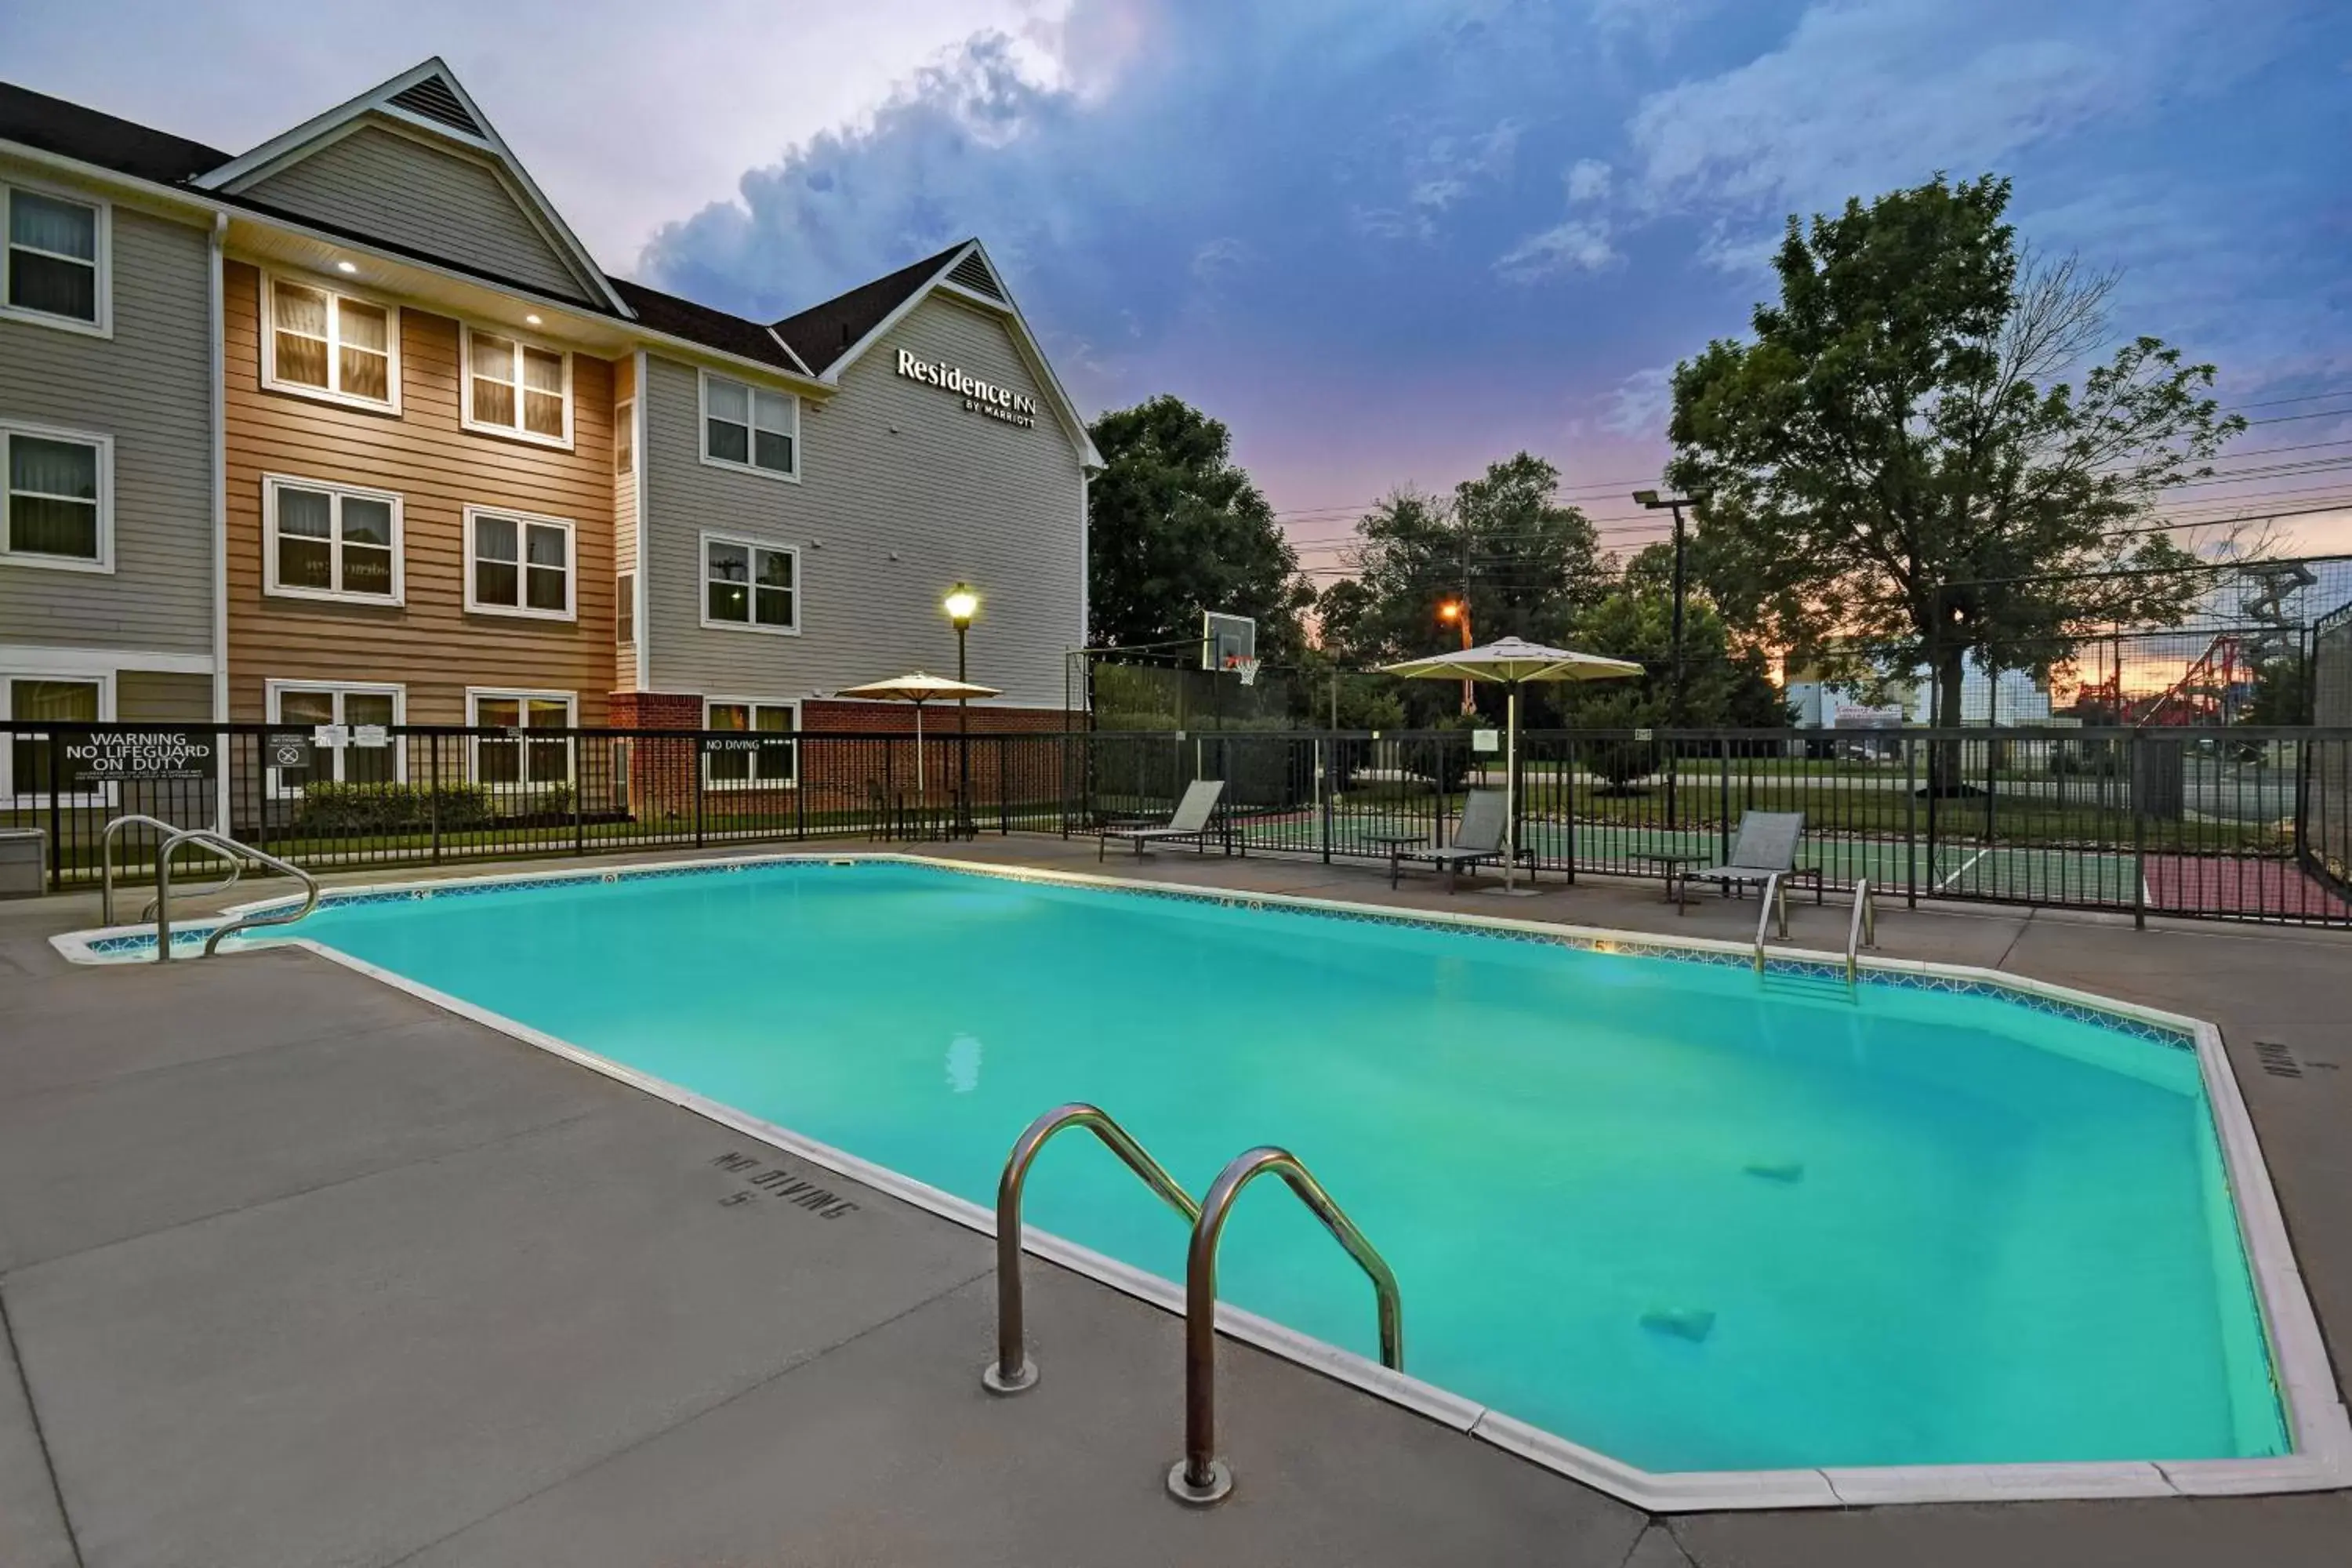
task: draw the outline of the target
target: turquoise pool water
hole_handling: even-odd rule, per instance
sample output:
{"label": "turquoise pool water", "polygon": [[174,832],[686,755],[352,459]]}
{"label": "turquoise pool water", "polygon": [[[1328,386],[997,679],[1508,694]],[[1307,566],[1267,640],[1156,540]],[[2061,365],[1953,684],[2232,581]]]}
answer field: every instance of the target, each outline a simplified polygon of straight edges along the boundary
{"label": "turquoise pool water", "polygon": [[[1303,1156],[1391,1261],[1402,1289],[1410,1373],[1649,1470],[2255,1456],[2288,1450],[2194,1053],[1989,996],[1759,977],[1747,969],[1576,950],[1477,934],[867,863],[809,864],[322,909],[301,934],[985,1205],[1018,1131],[1051,1104],[1086,1099],[1109,1109],[1195,1194],[1234,1152],[1270,1141]],[[1316,1337],[1373,1353],[1370,1289],[1305,1212],[1272,1182],[1252,1189],[1226,1232],[1225,1297]],[[1089,1139],[1071,1134],[1047,1149],[1030,1182],[1030,1222],[1171,1279],[1181,1278],[1183,1227]]]}

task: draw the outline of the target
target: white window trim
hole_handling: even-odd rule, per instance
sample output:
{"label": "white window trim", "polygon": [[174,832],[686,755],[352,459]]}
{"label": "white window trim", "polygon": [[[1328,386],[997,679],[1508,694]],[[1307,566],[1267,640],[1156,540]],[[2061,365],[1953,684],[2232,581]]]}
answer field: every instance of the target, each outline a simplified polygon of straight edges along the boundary
{"label": "white window trim", "polygon": [[[0,721],[13,718],[13,680],[49,680],[97,685],[99,691],[99,723],[117,723],[116,686],[120,667],[96,670],[84,664],[66,664],[11,658],[5,649],[0,649]],[[63,790],[53,800],[43,779],[21,795],[16,793],[18,781],[13,779],[14,743],[0,743],[0,801],[28,806],[79,806],[113,804],[116,791],[113,785],[100,785],[85,791]]]}
{"label": "white window trim", "polygon": [[[743,534],[705,531],[698,536],[697,585],[700,623],[704,628],[794,637],[801,636],[805,591],[801,547]],[[709,613],[709,549],[715,542],[792,555],[793,563],[793,624],[788,627],[760,625],[755,620],[737,621],[713,618]]]}
{"label": "white window trim", "polygon": [[[635,569],[625,567],[615,572],[615,647],[635,648],[639,633],[636,616]],[[625,639],[618,635],[625,619],[630,635]]]}
{"label": "white window trim", "polygon": [[[566,704],[566,731],[578,728],[578,694],[575,690],[504,687],[467,687],[465,691],[467,729],[483,728],[478,712],[482,700],[560,700]],[[484,784],[478,771],[478,748],[483,736],[467,736],[467,783],[484,787],[539,792],[573,784],[572,770],[573,747],[566,740],[564,776],[555,780],[522,780],[510,784]],[[527,727],[524,738],[514,742],[521,747],[530,744]]]}
{"label": "white window trim", "polygon": [[[389,695],[393,700],[393,723],[395,727],[406,724],[404,684],[331,679],[269,679],[265,681],[267,726],[282,728],[288,721],[282,717],[281,695],[288,690],[332,692],[337,723],[343,723],[343,698],[346,694]],[[284,786],[278,769],[265,769],[268,799],[279,800],[303,798],[303,785]],[[391,748],[394,763],[394,784],[407,784],[407,747],[395,740]],[[343,783],[341,753],[336,752],[331,764],[333,778],[325,782]],[[313,773],[319,770],[314,751]]]}
{"label": "white window trim", "polygon": [[[572,450],[575,438],[575,406],[572,354],[570,351],[501,325],[461,321],[459,334],[460,360],[461,426],[469,432],[562,450]],[[516,387],[516,426],[508,426],[479,421],[474,412],[474,374],[471,360],[471,341],[477,331],[501,337],[522,346],[559,355],[562,359],[563,427],[561,437],[548,437],[521,426],[523,390],[519,379]]]}
{"label": "white window trim", "polygon": [[[702,464],[732,472],[746,473],[782,482],[799,484],[805,466],[802,426],[802,401],[797,393],[783,391],[738,376],[719,374],[705,368],[698,373],[698,447]],[[753,390],[789,399],[793,408],[792,438],[794,467],[788,472],[712,456],[709,447],[709,388],[713,380],[729,382]]]}
{"label": "white window trim", "polygon": [[793,758],[793,776],[787,781],[772,781],[751,777],[740,780],[715,779],[710,774],[711,753],[705,750],[702,759],[702,786],[711,791],[772,790],[798,789],[801,774],[798,743],[803,717],[801,701],[790,699],[768,699],[737,696],[707,696],[703,700],[702,731],[712,733],[711,710],[719,705],[744,706],[755,710],[761,708],[782,708],[792,710],[790,751]]}
{"label": "white window trim", "polygon": [[[633,396],[622,400],[615,405],[613,425],[614,473],[616,478],[634,477],[637,464],[642,460],[638,448],[635,413],[636,399]],[[629,460],[627,467],[623,467],[621,460],[625,451]]]}
{"label": "white window trim", "polygon": [[[6,546],[11,531],[0,525],[0,565],[109,574],[114,573],[114,524],[113,437],[108,434],[12,421],[0,421],[0,447],[5,447],[6,437],[18,435],[93,446],[98,449],[98,555],[95,561],[16,551]],[[5,451],[0,451],[0,510],[7,505],[8,469]]]}
{"label": "white window trim", "polygon": [[[261,341],[261,384],[266,389],[380,414],[402,414],[402,310],[395,302],[320,277],[264,270],[261,274],[257,314]],[[275,286],[280,280],[324,293],[330,298],[328,363],[331,381],[340,379],[339,302],[346,297],[387,311],[387,400],[380,401],[341,392],[278,379],[276,367]]]}
{"label": "white window trim", "polygon": [[[379,606],[404,605],[404,527],[403,497],[398,493],[274,473],[263,475],[263,589],[265,595]],[[391,594],[383,596],[339,589],[321,589],[283,584],[278,580],[279,491],[285,487],[324,492],[335,499],[331,549],[337,581],[341,581],[341,499],[346,497],[389,502],[392,531]]]}
{"label": "white window trim", "polygon": [[[11,175],[0,184],[0,318],[100,338],[111,338],[111,257],[112,204],[104,198],[65,187]],[[7,303],[5,281],[5,255],[14,226],[7,209],[11,191],[18,189],[96,209],[96,268],[95,289],[96,321],[91,322]]]}
{"label": "white window trim", "polygon": [[[489,506],[469,506],[464,509],[463,543],[464,605],[467,613],[496,616],[570,622],[577,620],[578,575],[577,529],[573,520]],[[484,517],[517,522],[519,560],[516,563],[519,601],[527,599],[528,549],[522,531],[524,524],[561,528],[565,539],[565,606],[561,612],[532,608],[524,604],[507,605],[482,602],[476,597],[475,552],[477,524]]]}

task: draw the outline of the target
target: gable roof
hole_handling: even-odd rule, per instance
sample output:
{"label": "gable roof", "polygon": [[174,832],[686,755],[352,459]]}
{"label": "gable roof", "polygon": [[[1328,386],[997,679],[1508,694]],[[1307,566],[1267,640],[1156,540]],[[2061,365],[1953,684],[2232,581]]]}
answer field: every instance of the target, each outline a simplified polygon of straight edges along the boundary
{"label": "gable roof", "polygon": [[974,241],[965,240],[943,251],[868,282],[774,323],[774,330],[813,370],[824,374],[949,268]]}
{"label": "gable roof", "polygon": [[1074,439],[1083,464],[1100,468],[1103,461],[1076,405],[1058,381],[1034,334],[977,237],[776,322],[773,329],[823,380],[838,385],[844,372],[883,335],[932,292],[944,291],[996,316],[1005,326]]}
{"label": "gable roof", "polygon": [[341,139],[357,126],[371,120],[390,121],[426,138],[453,143],[488,161],[531,226],[539,229],[595,302],[624,315],[630,313],[599,266],[440,58],[435,56],[240,155],[196,175],[191,183],[206,191],[236,195]]}
{"label": "gable roof", "polygon": [[0,82],[0,139],[161,184],[182,184],[230,160],[228,153],[65,100],[10,84]]}

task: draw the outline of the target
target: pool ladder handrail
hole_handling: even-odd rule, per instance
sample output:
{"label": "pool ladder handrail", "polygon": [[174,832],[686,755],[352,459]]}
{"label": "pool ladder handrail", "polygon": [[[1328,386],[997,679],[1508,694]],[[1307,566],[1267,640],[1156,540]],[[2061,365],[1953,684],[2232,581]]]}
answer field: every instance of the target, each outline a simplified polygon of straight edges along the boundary
{"label": "pool ladder handrail", "polygon": [[[130,813],[111,820],[101,833],[101,924],[110,928],[114,923],[114,870],[111,851],[118,831],[128,826],[150,826],[163,834],[167,841],[182,829],[179,826],[146,814]],[[203,897],[222,893],[240,880],[244,863],[234,856],[226,857],[229,873],[219,882],[207,888],[184,889],[184,896]],[[154,920],[160,905],[152,898],[140,912],[137,924]]]}
{"label": "pool ladder handrail", "polygon": [[1756,972],[1760,975],[1766,971],[1766,934],[1768,925],[1776,905],[1779,912],[1779,936],[1785,941],[1789,934],[1787,892],[1782,872],[1775,871],[1768,875],[1759,909],[1753,946],[1753,962]]}
{"label": "pool ladder handrail", "polygon": [[1849,988],[1857,987],[1860,974],[1859,949],[1865,946],[1875,949],[1875,900],[1869,879],[1857,878],[1844,953],[1844,973]]}
{"label": "pool ladder handrail", "polygon": [[1277,1173],[1370,1278],[1375,1289],[1381,1362],[1391,1371],[1402,1371],[1403,1345],[1400,1291],[1392,1269],[1302,1162],[1282,1147],[1262,1146],[1245,1152],[1228,1163],[1211,1185],[1192,1235],[1186,1269],[1186,1433],[1184,1456],[1170,1469],[1166,1485],[1172,1498],[1190,1506],[1210,1506],[1224,1500],[1233,1487],[1230,1468],[1214,1454],[1214,1394],[1216,1251],[1234,1199],[1252,1181],[1268,1173]]}
{"label": "pool ladder handrail", "polygon": [[294,910],[257,910],[220,925],[208,934],[201,955],[211,958],[226,938],[244,931],[295,923],[316,910],[322,889],[315,876],[301,868],[211,828],[178,826],[144,814],[128,814],[109,824],[101,837],[101,910],[103,921],[111,925],[113,884],[111,849],[115,835],[121,826],[135,824],[154,827],[165,834],[155,849],[155,896],[142,917],[142,923],[151,914],[156,922],[156,963],[171,963],[172,858],[184,844],[196,844],[213,850],[232,865],[232,875],[213,888],[197,890],[216,893],[236,882],[241,857],[299,880],[305,889],[302,903]]}
{"label": "pool ladder handrail", "polygon": [[1021,1265],[1023,1247],[1022,1199],[1028,1172],[1047,1140],[1073,1125],[1086,1128],[1191,1226],[1199,1222],[1201,1207],[1180,1184],[1114,1118],[1092,1104],[1073,1101],[1052,1109],[1036,1118],[1017,1139],[1001,1173],[996,1214],[998,1301],[998,1356],[982,1373],[982,1384],[992,1394],[1013,1395],[1035,1385],[1037,1372],[1025,1354],[1024,1300]]}

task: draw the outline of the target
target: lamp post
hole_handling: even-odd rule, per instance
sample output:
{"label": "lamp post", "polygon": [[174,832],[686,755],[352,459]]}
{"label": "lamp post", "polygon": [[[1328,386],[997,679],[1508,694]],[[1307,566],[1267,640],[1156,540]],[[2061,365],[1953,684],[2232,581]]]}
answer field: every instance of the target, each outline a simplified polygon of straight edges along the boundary
{"label": "lamp post", "polygon": [[[979,605],[978,595],[967,585],[959,582],[942,600],[942,606],[956,632],[958,655],[957,678],[960,683],[968,681],[967,636]],[[968,829],[971,823],[968,712],[967,700],[958,697],[959,721],[959,780],[957,810],[959,832]]]}
{"label": "lamp post", "polygon": [[[1672,668],[1669,715],[1670,723],[1677,728],[1685,723],[1684,634],[1685,594],[1685,538],[1683,507],[1695,504],[1690,497],[1674,495],[1662,497],[1655,489],[1633,491],[1632,499],[1647,510],[1670,510],[1673,519],[1673,554],[1671,626]],[[1670,828],[1677,824],[1677,769],[1670,763],[1667,771],[1666,818]]]}
{"label": "lamp post", "polygon": [[[1473,647],[1472,616],[1466,598],[1444,601],[1438,607],[1437,614],[1440,620],[1450,625],[1458,625],[1461,635],[1461,646],[1465,651]],[[1462,684],[1462,700],[1461,712],[1465,716],[1475,714],[1474,683],[1466,678]]]}

